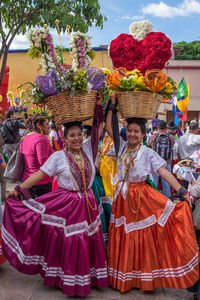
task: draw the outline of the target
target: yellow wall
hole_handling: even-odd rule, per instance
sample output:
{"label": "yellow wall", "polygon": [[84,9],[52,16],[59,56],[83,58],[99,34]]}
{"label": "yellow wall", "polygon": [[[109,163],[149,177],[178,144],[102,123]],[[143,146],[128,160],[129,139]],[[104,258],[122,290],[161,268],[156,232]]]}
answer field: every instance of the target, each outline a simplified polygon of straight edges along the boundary
{"label": "yellow wall", "polygon": [[[14,92],[14,96],[17,97],[19,96],[20,90],[25,88],[26,87],[21,88],[21,89],[17,90],[17,86],[27,81],[29,81],[34,82],[37,75],[39,74],[38,69],[40,60],[38,59],[31,59],[27,53],[28,52],[19,53],[21,52],[17,52],[11,53],[11,51],[8,55],[7,66],[9,66],[10,70],[9,75],[9,81],[8,90]],[[112,65],[107,52],[108,51],[95,51],[96,55],[90,66],[92,67],[96,67],[100,68],[105,67],[111,70],[112,70]],[[71,64],[72,61],[69,52],[64,51],[63,55],[64,63],[69,64]]]}

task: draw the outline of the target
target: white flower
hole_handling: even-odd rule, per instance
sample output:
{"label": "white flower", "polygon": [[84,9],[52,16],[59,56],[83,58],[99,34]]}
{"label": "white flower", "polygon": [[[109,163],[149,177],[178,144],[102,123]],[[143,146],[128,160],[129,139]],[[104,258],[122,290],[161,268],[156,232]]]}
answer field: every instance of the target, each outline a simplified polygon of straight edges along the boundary
{"label": "white flower", "polygon": [[147,34],[151,32],[153,27],[152,23],[146,20],[145,21],[133,22],[129,27],[130,34],[137,40],[141,40],[144,39]]}
{"label": "white flower", "polygon": [[88,82],[87,85],[87,92],[90,93],[91,89],[92,91],[93,86],[94,85]]}
{"label": "white flower", "polygon": [[36,43],[33,45],[37,48],[41,48],[41,43]]}
{"label": "white flower", "polygon": [[54,63],[50,62],[48,62],[48,67],[51,68],[55,67]]}

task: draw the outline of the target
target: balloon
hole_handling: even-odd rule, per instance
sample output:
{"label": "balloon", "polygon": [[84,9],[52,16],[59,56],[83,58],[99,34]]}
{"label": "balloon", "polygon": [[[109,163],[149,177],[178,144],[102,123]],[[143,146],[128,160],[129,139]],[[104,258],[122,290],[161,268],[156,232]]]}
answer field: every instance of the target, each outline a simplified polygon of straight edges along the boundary
{"label": "balloon", "polygon": [[165,86],[167,80],[167,76],[165,72],[161,70],[147,70],[144,77],[145,83],[151,90],[151,91],[156,93],[163,89]]}

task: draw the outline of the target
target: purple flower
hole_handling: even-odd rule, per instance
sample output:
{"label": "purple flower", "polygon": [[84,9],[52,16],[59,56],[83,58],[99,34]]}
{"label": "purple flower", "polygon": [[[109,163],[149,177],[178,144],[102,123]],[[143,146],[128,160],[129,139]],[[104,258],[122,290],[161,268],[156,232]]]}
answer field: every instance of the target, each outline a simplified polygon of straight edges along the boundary
{"label": "purple flower", "polygon": [[79,51],[84,52],[85,52],[85,48],[83,46],[79,46],[78,49]]}
{"label": "purple flower", "polygon": [[85,57],[85,53],[83,52],[79,52],[78,56],[79,54],[79,57]]}
{"label": "purple flower", "polygon": [[53,44],[49,44],[51,45],[48,45],[48,50],[50,51],[54,51],[54,47]]}
{"label": "purple flower", "polygon": [[88,78],[88,82],[90,82],[93,86],[93,88],[92,89],[96,91],[104,84],[105,80],[105,75],[103,71],[97,68],[92,67],[88,67],[90,68],[87,68]]}
{"label": "purple flower", "polygon": [[50,51],[49,54],[52,58],[53,57],[55,56],[55,52],[54,51]]}
{"label": "purple flower", "polygon": [[80,65],[80,68],[84,68],[85,66],[84,62],[83,64],[82,62]]}
{"label": "purple flower", "polygon": [[53,95],[57,93],[57,90],[54,83],[54,78],[53,78],[49,75],[40,75],[36,77],[36,81],[35,82],[37,85],[41,90],[44,94],[49,95]]}
{"label": "purple flower", "polygon": [[53,69],[54,70],[49,71],[47,75],[48,75],[54,79],[55,80],[60,80],[60,76],[59,78],[57,70]]}
{"label": "purple flower", "polygon": [[85,58],[82,57],[79,59],[80,63],[85,63]]}
{"label": "purple flower", "polygon": [[77,43],[82,42],[81,38],[79,36],[76,38],[77,42]]}

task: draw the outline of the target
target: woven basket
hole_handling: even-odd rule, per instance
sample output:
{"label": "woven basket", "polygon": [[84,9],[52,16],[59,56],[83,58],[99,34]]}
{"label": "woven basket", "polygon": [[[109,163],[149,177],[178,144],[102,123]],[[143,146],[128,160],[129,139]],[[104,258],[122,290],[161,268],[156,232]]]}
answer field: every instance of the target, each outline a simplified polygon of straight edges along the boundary
{"label": "woven basket", "polygon": [[96,101],[96,93],[95,91],[91,91],[90,93],[79,96],[75,95],[71,98],[69,96],[69,92],[65,92],[57,94],[58,95],[51,96],[46,99],[46,104],[48,108],[51,112],[54,117],[57,124],[63,124],[69,122],[80,121],[84,121],[94,117],[94,113]]}
{"label": "woven basket", "polygon": [[126,91],[124,92],[120,92],[117,97],[118,97],[119,110],[120,110],[121,117],[126,119],[136,117],[134,118],[154,119],[157,113],[162,97],[161,95],[149,92],[137,91]]}

